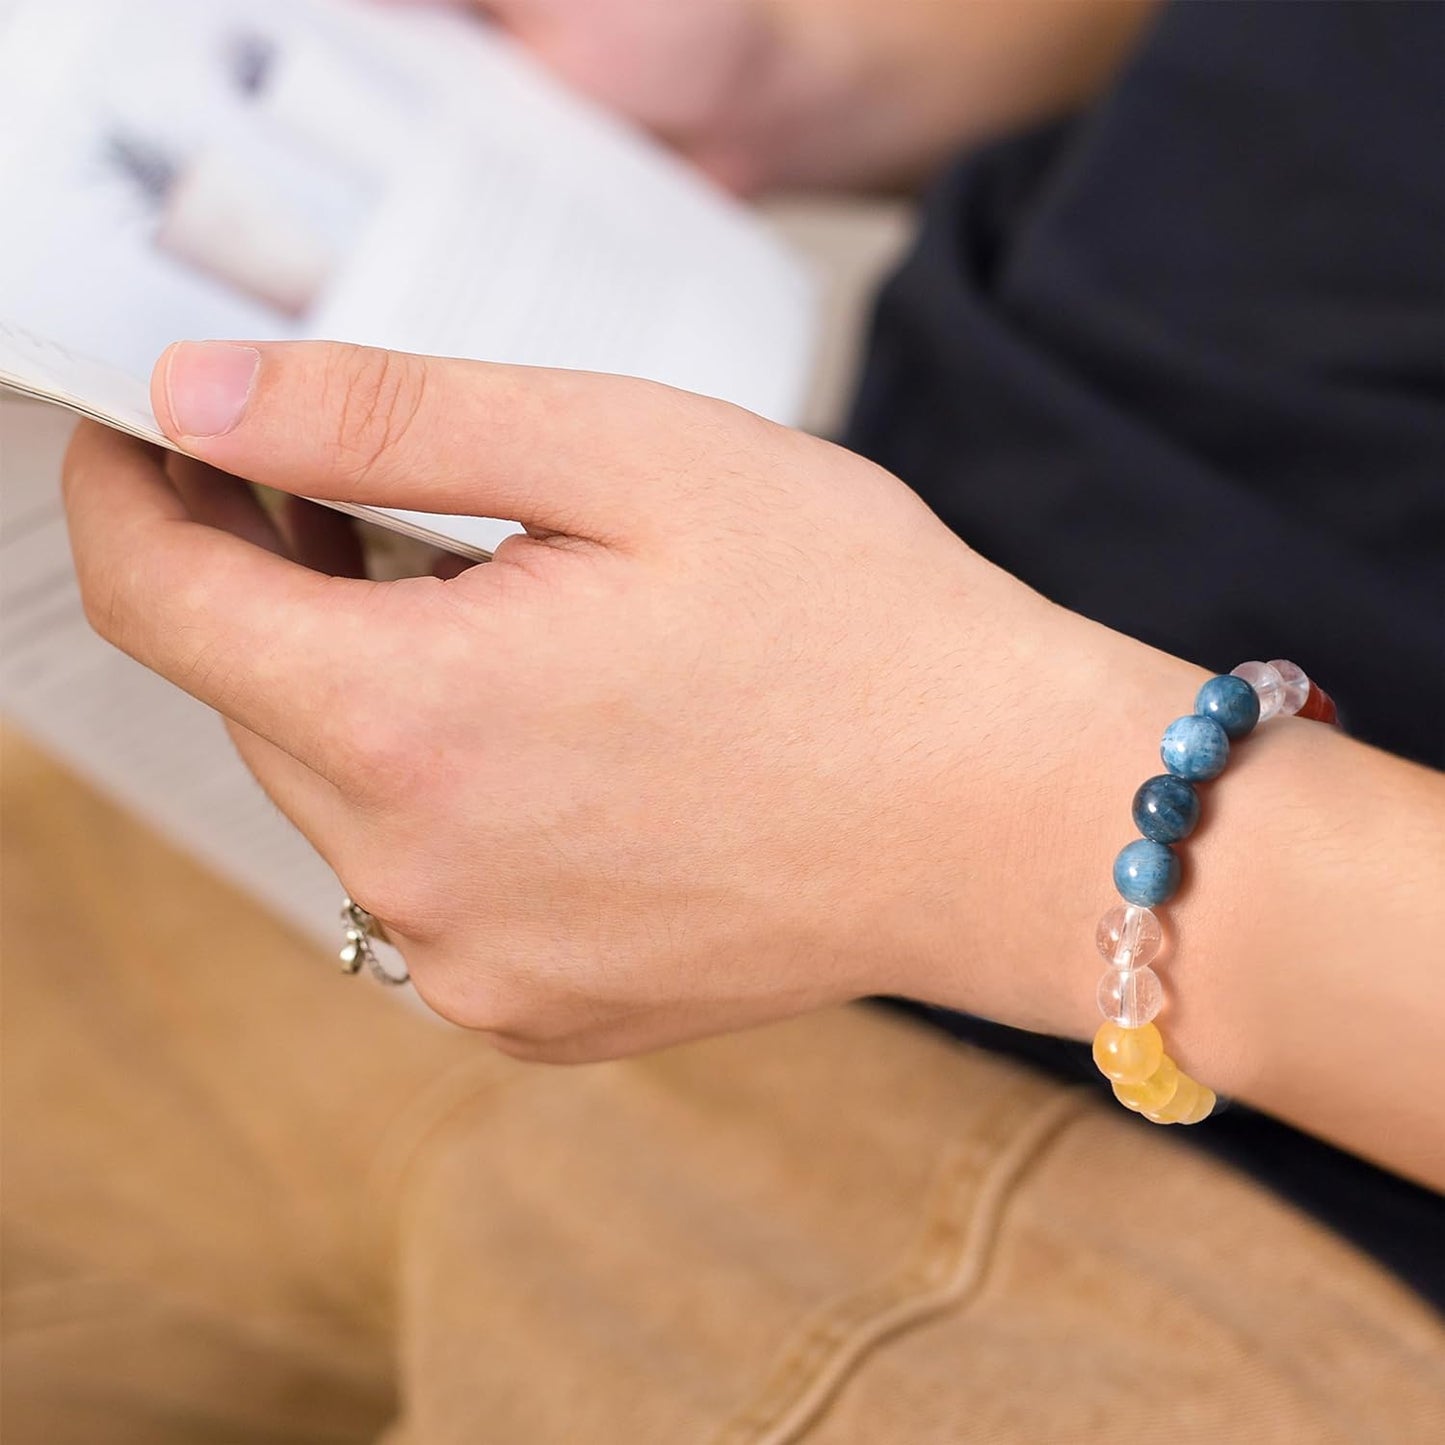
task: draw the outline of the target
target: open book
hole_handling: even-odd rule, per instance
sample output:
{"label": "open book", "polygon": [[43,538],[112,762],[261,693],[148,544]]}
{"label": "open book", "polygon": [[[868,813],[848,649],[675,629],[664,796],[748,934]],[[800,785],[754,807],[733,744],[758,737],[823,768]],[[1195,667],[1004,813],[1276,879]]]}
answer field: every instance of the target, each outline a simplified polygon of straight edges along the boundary
{"label": "open book", "polygon": [[[728,399],[778,420],[796,422],[806,387],[815,315],[808,273],[751,215],[659,148],[550,80],[500,34],[452,13],[332,0],[0,0],[0,384],[160,443],[146,387],[153,361],[173,339],[332,338],[425,353],[625,373]],[[516,525],[503,520],[346,508],[461,553],[485,557]]]}

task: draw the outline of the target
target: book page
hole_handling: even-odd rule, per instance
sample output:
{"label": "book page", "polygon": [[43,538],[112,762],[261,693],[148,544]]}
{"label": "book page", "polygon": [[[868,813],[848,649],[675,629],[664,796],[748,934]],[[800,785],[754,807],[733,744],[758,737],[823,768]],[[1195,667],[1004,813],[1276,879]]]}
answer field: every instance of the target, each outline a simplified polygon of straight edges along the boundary
{"label": "book page", "polygon": [[[807,388],[814,323],[812,278],[751,214],[624,125],[565,92],[499,35],[458,16],[337,0],[0,0],[0,321],[87,363],[48,383],[0,357],[7,381],[138,430],[151,363],[170,341],[183,337],[334,338],[443,355],[622,372],[721,397],[783,421],[796,421]],[[516,528],[512,523],[389,512],[382,519],[480,556]],[[141,384],[122,399],[116,375]]]}
{"label": "book page", "polygon": [[0,317],[0,385],[21,395],[55,403],[156,445],[172,447],[158,428],[149,401],[147,380],[84,356],[49,338],[38,336]]}

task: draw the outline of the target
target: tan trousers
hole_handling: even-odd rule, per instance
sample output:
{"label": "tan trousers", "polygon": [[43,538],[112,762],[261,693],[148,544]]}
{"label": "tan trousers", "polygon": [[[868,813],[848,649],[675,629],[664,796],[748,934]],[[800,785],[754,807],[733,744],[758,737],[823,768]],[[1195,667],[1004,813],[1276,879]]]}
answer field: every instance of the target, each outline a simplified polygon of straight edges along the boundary
{"label": "tan trousers", "polygon": [[389,1445],[763,1445],[941,1445],[945,1442],[1426,1442],[1445,1439],[1445,1336],[1433,1314],[1357,1252],[1240,1176],[1078,1093],[874,1011],[852,1008],[627,1063],[571,1070],[521,1066],[337,973],[319,956],[12,740],[4,785],[4,1445],[387,1441]]}

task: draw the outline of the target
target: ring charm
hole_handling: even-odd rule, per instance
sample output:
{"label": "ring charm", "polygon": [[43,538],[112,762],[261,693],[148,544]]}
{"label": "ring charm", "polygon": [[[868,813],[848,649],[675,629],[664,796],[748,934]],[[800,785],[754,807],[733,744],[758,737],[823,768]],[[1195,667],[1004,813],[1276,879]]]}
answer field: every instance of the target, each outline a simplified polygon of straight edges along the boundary
{"label": "ring charm", "polygon": [[343,972],[348,975],[356,975],[365,967],[378,982],[388,986],[398,986],[408,982],[409,976],[406,972],[394,973],[383,965],[375,950],[374,942],[387,942],[384,929],[377,919],[346,895],[339,915],[344,926],[344,940],[338,956]]}

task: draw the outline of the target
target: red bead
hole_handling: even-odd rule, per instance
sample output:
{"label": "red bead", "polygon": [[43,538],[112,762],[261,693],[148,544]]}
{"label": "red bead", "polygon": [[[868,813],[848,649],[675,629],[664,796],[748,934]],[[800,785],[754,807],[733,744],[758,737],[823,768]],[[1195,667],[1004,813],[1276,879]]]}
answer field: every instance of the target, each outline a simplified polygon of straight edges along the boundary
{"label": "red bead", "polygon": [[1296,715],[1301,718],[1319,721],[1333,725],[1338,725],[1338,713],[1333,700],[1311,679],[1308,697]]}

